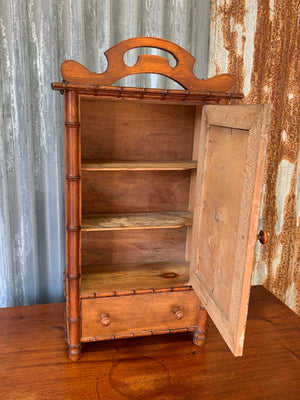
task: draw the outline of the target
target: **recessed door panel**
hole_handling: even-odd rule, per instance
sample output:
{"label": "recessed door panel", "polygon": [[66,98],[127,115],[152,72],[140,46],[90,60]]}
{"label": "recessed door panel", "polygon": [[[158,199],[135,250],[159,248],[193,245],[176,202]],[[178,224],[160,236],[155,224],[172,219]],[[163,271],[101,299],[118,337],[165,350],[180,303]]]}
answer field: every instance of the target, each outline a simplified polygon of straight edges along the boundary
{"label": "recessed door panel", "polygon": [[259,105],[238,105],[234,106],[204,106],[200,136],[200,147],[199,162],[196,183],[196,198],[194,214],[191,268],[191,283],[232,352],[236,355],[242,355],[251,279],[253,256],[257,233],[257,228],[261,196],[267,133],[268,107]]}

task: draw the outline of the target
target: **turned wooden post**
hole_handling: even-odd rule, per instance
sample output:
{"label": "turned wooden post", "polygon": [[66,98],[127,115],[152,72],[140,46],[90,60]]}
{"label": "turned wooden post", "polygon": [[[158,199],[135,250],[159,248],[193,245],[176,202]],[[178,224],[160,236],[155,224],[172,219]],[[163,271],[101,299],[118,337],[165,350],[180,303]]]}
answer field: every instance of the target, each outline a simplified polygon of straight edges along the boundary
{"label": "turned wooden post", "polygon": [[205,308],[199,299],[197,307],[198,307],[197,315],[197,330],[194,331],[193,340],[194,344],[200,347],[200,346],[204,346],[206,337],[207,329],[207,312]]}
{"label": "turned wooden post", "polygon": [[80,354],[80,338],[81,334],[80,307],[80,240],[81,227],[80,204],[81,183],[80,178],[80,134],[78,93],[74,91],[65,91],[65,169],[66,179],[65,183],[66,215],[66,303],[67,333],[67,338],[70,360],[75,361],[79,360]]}

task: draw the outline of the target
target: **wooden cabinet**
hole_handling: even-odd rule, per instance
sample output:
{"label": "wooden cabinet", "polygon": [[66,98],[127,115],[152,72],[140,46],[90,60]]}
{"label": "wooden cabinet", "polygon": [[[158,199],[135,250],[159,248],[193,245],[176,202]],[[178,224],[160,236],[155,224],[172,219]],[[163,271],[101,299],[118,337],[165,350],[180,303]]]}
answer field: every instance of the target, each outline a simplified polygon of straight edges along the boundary
{"label": "wooden cabinet", "polygon": [[[222,75],[206,80],[198,80],[193,74],[194,57],[178,46],[165,40],[152,38],[134,38],[120,43],[107,51],[108,69],[102,74],[92,73],[78,63],[69,60],[62,64],[63,83],[52,83],[53,88],[64,93],[65,111],[66,229],[66,323],[70,360],[79,360],[81,342],[188,331],[194,331],[194,344],[201,345],[205,342],[207,310],[235,356],[242,354],[254,249],[256,241],[268,123],[268,107],[260,105],[227,105],[233,99],[240,99],[242,95],[228,92],[232,84],[230,75]],[[180,83],[186,90],[168,90],[118,87],[111,85],[124,76],[142,72],[163,74]],[[142,46],[155,47],[171,52],[177,61],[176,67],[170,67],[167,59],[157,56],[142,55],[133,67],[128,67],[123,60],[124,53],[129,49]]]}

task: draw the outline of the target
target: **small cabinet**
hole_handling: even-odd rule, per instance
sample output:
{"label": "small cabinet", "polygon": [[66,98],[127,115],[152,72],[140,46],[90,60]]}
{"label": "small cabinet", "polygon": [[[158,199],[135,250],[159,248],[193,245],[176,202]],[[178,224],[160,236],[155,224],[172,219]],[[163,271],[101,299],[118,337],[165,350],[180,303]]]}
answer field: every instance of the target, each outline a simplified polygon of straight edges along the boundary
{"label": "small cabinet", "polygon": [[[66,325],[70,359],[74,361],[79,359],[82,342],[86,342],[138,336],[194,331],[194,343],[199,346],[205,342],[207,310],[235,356],[242,354],[254,248],[257,237],[257,229],[268,127],[268,107],[261,105],[228,105],[230,101],[240,99],[243,95],[229,92],[233,79],[228,75],[220,75],[207,80],[198,80],[192,73],[194,58],[180,47],[163,39],[151,38],[134,38],[122,42],[107,51],[108,69],[100,75],[89,71],[77,62],[69,60],[62,64],[63,83],[52,83],[53,88],[64,93],[65,115],[66,222]],[[138,73],[160,73],[181,84],[185,90],[168,90],[118,87],[111,85],[121,77]],[[178,64],[171,68],[167,59],[157,56],[141,55],[135,66],[129,67],[123,63],[124,53],[130,49],[143,46],[160,48],[173,54]]]}

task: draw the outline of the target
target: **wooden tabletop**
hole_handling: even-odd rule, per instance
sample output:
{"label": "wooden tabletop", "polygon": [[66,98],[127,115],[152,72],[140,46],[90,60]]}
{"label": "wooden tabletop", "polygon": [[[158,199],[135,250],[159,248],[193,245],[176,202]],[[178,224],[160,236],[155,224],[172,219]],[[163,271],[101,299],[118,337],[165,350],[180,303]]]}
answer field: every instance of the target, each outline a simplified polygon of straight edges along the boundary
{"label": "wooden tabletop", "polygon": [[277,400],[300,399],[300,318],[260,285],[252,288],[245,343],[244,357],[235,358],[230,352],[211,321],[205,348],[199,348],[193,345],[192,338],[189,333],[85,344],[81,361],[73,363],[68,360],[64,338],[63,304],[53,304],[0,309],[1,331],[0,350],[0,398],[23,400],[65,399],[80,400],[123,400],[127,399],[176,400],[194,399],[217,400]]}

